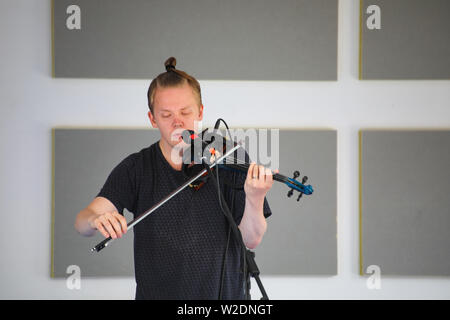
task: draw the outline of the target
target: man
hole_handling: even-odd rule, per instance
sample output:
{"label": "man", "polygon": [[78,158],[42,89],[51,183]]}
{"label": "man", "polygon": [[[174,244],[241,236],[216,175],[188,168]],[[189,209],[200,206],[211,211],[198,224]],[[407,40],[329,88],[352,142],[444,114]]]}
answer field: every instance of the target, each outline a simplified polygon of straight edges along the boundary
{"label": "man", "polygon": [[[220,297],[226,299],[242,299],[244,279],[240,266],[240,249],[237,241],[231,237],[228,223],[219,205],[217,186],[210,182],[199,189],[187,188],[134,227],[134,250],[136,287],[136,299],[216,299]],[[161,139],[149,147],[130,155],[114,168],[97,197],[76,216],[75,228],[83,236],[92,236],[98,229],[105,237],[120,238],[127,232],[127,223],[122,214],[124,207],[137,216],[157,203],[187,180],[181,170],[182,151],[180,147],[181,132],[187,129],[194,130],[194,123],[203,119],[203,107],[199,83],[196,79],[175,68],[176,58],[169,58],[165,64],[167,70],[152,81],[148,91],[149,117],[152,126],[160,131]],[[264,197],[273,184],[272,171],[251,163],[247,174],[238,174],[236,179],[244,184],[244,191],[237,191],[221,186],[246,246],[251,249],[260,243],[267,227],[265,218],[272,213]]]}

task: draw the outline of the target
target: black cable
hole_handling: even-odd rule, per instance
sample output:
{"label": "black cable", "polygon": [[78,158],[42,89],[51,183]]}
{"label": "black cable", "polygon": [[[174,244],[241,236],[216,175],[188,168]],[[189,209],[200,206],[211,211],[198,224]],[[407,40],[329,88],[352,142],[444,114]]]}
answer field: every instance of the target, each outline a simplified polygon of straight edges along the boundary
{"label": "black cable", "polygon": [[[249,291],[250,285],[247,281],[247,267],[246,263],[247,263],[246,255],[247,251],[245,245],[244,248],[243,256],[244,264],[243,262],[244,282],[245,294],[247,301],[248,299],[249,301],[250,297]],[[219,118],[216,122],[214,128],[214,130],[218,130],[221,121],[225,125],[229,137],[231,142],[234,144],[234,142],[228,126],[225,120],[221,118]],[[232,189],[236,189],[235,180],[233,179],[233,185]],[[232,191],[232,201],[234,201],[234,191]],[[237,159],[237,156],[234,158]],[[232,177],[235,178],[235,175]],[[233,206],[232,209],[234,209]],[[236,153],[237,155],[237,150]]]}
{"label": "black cable", "polygon": [[[248,300],[250,299],[249,290],[249,285],[247,285],[247,274],[246,276],[247,271],[247,267],[246,262],[247,264],[246,253],[247,251],[245,245],[244,248],[244,252],[243,256],[244,262],[244,271],[243,269],[244,275],[244,283],[246,298]],[[229,137],[231,142],[234,144],[234,142],[228,126],[225,120],[221,118],[219,118],[216,122],[214,128],[214,130],[218,130],[221,121],[225,125]],[[235,179],[235,175],[233,175],[233,185],[232,189],[237,189],[236,187],[234,177]],[[232,190],[232,203],[234,200],[234,193]],[[232,210],[234,209],[232,205]],[[237,155],[235,158],[237,159]]]}
{"label": "black cable", "polygon": [[[224,281],[226,269],[226,265],[228,254],[229,245],[231,229],[231,228],[230,224],[228,230],[227,242],[223,258],[220,286],[219,293],[219,300],[222,300],[223,292]],[[231,207],[231,211],[234,212],[234,206],[235,194],[234,190],[230,187]],[[219,180],[218,167],[216,170],[216,176],[218,182]],[[233,184],[235,184],[236,173],[233,173]]]}
{"label": "black cable", "polygon": [[[216,173],[217,179],[212,175],[211,168],[204,162],[202,163],[207,167],[208,173],[213,179],[217,185],[218,191],[219,204],[223,213],[229,221],[229,235],[231,230],[232,230],[237,241],[241,248],[241,265],[243,269],[243,279],[245,291],[245,296],[247,300],[250,299],[249,289],[250,287],[249,281],[247,281],[247,250],[243,240],[242,235],[239,230],[227,205],[225,199],[223,199],[225,205],[222,204],[223,195],[220,189],[219,177],[218,172],[218,166],[216,166]],[[223,298],[222,297],[223,284],[225,271],[224,267],[226,263],[227,254],[229,242],[229,236],[228,236],[226,249],[225,254],[225,258],[223,262],[222,270],[221,283],[219,295],[219,299]],[[230,141],[234,144],[229,128],[226,122],[220,117],[216,122],[214,128],[215,131],[219,129],[220,121],[222,121],[227,129],[227,132],[230,138]],[[234,191],[235,185],[233,185],[232,191],[232,210],[234,210]],[[235,175],[233,175],[233,184],[235,184]]]}
{"label": "black cable", "polygon": [[229,226],[228,231],[227,241],[226,248],[224,252],[223,259],[220,283],[219,294],[218,300],[222,300],[223,298],[223,293],[224,281],[226,269],[226,264],[228,251],[230,238],[231,230],[231,226]]}
{"label": "black cable", "polygon": [[[241,234],[234,220],[231,212],[225,200],[221,191],[219,182],[214,175],[211,170],[208,164],[202,159],[203,164],[206,168],[209,176],[213,179],[215,184],[217,185],[218,191],[219,204],[221,209],[228,221],[231,229],[233,233],[241,248],[241,265],[243,269],[244,277],[244,281],[247,270],[246,261],[246,248]],[[246,290],[246,295],[248,295],[248,290]]]}

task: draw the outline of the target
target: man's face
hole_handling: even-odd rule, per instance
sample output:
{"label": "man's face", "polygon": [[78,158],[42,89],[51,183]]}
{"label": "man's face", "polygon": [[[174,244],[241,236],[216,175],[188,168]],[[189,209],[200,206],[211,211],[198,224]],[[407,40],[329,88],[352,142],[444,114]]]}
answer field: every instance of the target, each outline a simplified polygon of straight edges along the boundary
{"label": "man's face", "polygon": [[153,113],[148,112],[149,118],[153,127],[159,129],[161,134],[161,141],[165,147],[175,147],[180,141],[182,132],[187,129],[194,130],[194,122],[203,120],[203,106],[199,106],[196,96],[192,88],[186,84],[178,87],[157,88],[154,96]]}

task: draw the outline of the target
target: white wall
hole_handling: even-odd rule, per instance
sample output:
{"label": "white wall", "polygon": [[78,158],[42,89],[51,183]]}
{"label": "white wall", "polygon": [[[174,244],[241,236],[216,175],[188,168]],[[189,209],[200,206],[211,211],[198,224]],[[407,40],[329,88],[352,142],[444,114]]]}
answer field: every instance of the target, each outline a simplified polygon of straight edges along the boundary
{"label": "white wall", "polygon": [[[102,298],[129,299],[134,297],[134,279],[82,279],[82,290],[67,290],[64,280],[50,279],[51,207],[51,127],[64,125],[83,126],[147,126],[146,90],[150,81],[122,80],[52,79],[51,74],[51,28],[50,1],[0,1],[0,38],[1,42],[0,77],[0,199],[2,204],[0,242],[0,299],[91,299]],[[338,129],[338,275],[333,277],[261,277],[271,299],[410,299],[450,299],[450,278],[436,277],[382,277],[381,290],[368,290],[365,279],[358,275],[358,129],[365,127],[450,127],[450,81],[358,81],[359,1],[341,0],[339,8],[339,37],[338,82],[259,82],[201,81],[206,111],[205,126],[212,125],[217,117],[223,117],[231,126],[310,127],[330,127]],[[257,286],[253,283],[253,298],[260,296]],[[184,59],[178,56],[180,69]]]}

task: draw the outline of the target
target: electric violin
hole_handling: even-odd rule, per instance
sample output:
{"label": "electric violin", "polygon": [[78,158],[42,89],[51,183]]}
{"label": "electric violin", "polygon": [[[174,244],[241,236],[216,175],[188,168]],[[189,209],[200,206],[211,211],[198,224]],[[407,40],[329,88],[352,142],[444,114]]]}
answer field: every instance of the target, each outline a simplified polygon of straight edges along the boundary
{"label": "electric violin", "polygon": [[[183,141],[190,146],[186,150],[183,156],[183,163],[182,170],[186,177],[190,177],[194,174],[199,172],[203,167],[203,161],[210,165],[223,154],[226,153],[230,143],[224,136],[215,133],[205,138],[206,133],[208,129],[205,129],[200,136],[195,134],[193,130],[185,130],[182,135]],[[273,173],[273,180],[283,183],[290,188],[287,196],[290,197],[294,194],[294,190],[300,192],[297,198],[297,202],[302,198],[303,194],[310,195],[313,193],[313,186],[304,184],[308,181],[308,176],[303,176],[301,183],[296,179],[300,176],[300,172],[296,170],[291,178],[279,173]],[[217,168],[237,171],[247,173],[250,165],[248,161],[239,158],[233,154],[228,156],[224,157],[223,161],[217,164]],[[208,181],[208,173],[206,173],[189,186],[198,189]]]}
{"label": "electric violin", "polygon": [[[250,163],[244,160],[240,160],[234,155],[242,146],[233,142],[229,147],[230,141],[221,136],[216,134],[206,139],[205,135],[206,129],[201,133],[201,137],[197,135],[192,130],[185,130],[182,135],[182,139],[188,146],[183,153],[183,161],[182,170],[187,178],[185,182],[159,202],[127,224],[127,228],[131,229],[138,223],[156,210],[180,192],[189,186],[198,189],[202,187],[207,181],[215,166],[221,168],[239,171],[247,173]],[[300,193],[297,199],[298,202],[303,195],[311,195],[313,191],[312,185],[304,185],[308,179],[305,175],[300,183],[297,179],[301,174],[295,170],[292,179],[278,173],[273,174],[273,179],[283,183],[289,187],[288,197],[291,197],[296,190]],[[107,246],[114,238],[108,237],[92,248],[91,251],[98,252]]]}

